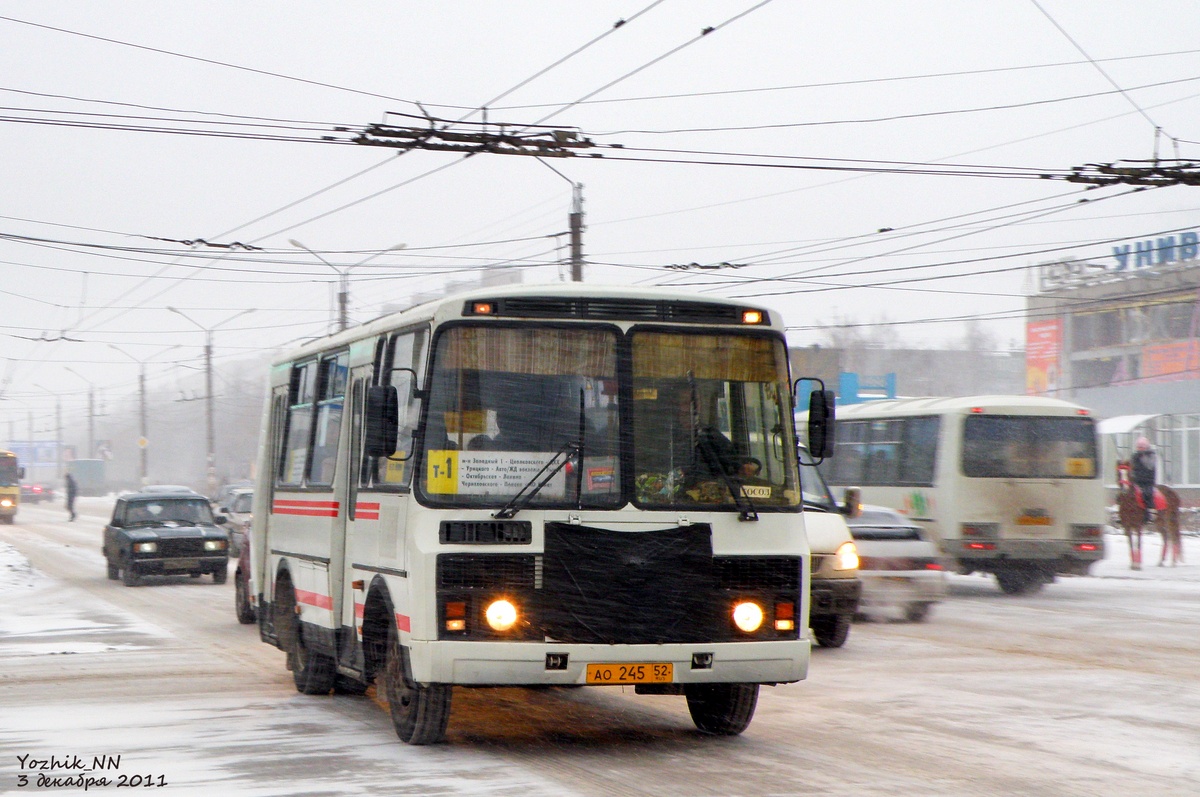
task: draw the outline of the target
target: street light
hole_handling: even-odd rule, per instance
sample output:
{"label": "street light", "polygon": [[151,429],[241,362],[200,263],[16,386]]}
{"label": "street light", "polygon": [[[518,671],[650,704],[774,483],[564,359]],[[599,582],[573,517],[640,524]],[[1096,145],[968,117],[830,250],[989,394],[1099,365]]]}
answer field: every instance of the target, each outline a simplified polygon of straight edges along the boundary
{"label": "street light", "polygon": [[290,244],[311,254],[339,274],[338,307],[338,332],[347,329],[349,325],[348,313],[349,291],[349,276],[352,269],[362,265],[388,252],[401,250],[407,247],[405,243],[400,243],[379,251],[356,263],[343,267],[336,266],[328,261],[316,252],[297,240],[289,239]]}
{"label": "street light", "polygon": [[215,459],[214,411],[212,356],[212,347],[213,332],[238,317],[254,312],[255,308],[251,308],[237,312],[217,324],[207,327],[201,324],[182,311],[174,307],[166,307],[167,310],[183,317],[204,332],[206,336],[204,352],[205,360],[206,422],[207,476],[210,492],[214,491],[216,486]]}
{"label": "street light", "polygon": [[[114,344],[108,344],[110,348],[122,354],[139,365],[139,439],[138,444],[140,451],[140,473],[142,486],[148,485],[148,424],[146,398],[146,363],[156,355],[141,359],[135,357],[120,347]],[[164,353],[180,347],[174,344],[158,353]]]}
{"label": "street light", "polygon": [[84,380],[89,385],[88,396],[88,452],[86,458],[90,459],[95,457],[94,422],[95,417],[94,406],[94,384],[88,379],[73,369],[69,366],[64,366],[65,370]]}

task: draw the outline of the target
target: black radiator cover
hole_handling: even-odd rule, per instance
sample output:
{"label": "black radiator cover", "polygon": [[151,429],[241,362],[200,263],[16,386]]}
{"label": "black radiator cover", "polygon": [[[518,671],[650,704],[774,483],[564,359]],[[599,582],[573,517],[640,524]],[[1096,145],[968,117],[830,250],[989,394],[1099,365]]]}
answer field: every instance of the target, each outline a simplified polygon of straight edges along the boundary
{"label": "black radiator cover", "polygon": [[552,522],[546,524],[542,588],[539,592],[537,613],[547,637],[565,643],[640,644],[711,642],[730,636],[727,612],[712,551],[711,526],[699,524],[647,532],[628,532]]}

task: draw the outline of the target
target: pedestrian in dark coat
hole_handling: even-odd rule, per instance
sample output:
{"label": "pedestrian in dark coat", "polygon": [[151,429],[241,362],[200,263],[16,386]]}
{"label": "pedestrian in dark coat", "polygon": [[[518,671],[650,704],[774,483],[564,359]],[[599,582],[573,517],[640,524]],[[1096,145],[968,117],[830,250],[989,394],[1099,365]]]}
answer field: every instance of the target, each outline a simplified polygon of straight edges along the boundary
{"label": "pedestrian in dark coat", "polygon": [[77,485],[76,481],[71,473],[66,473],[65,480],[66,508],[69,513],[69,521],[76,521],[76,514],[74,506],[77,493]]}

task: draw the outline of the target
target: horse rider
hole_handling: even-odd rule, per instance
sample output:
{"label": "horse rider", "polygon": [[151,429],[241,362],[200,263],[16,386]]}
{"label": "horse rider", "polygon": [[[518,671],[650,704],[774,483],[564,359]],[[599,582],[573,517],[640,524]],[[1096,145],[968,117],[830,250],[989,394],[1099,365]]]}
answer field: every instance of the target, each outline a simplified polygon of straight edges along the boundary
{"label": "horse rider", "polygon": [[1135,452],[1131,458],[1131,480],[1142,495],[1146,521],[1150,522],[1155,504],[1156,464],[1156,455],[1152,448],[1149,440],[1145,437],[1140,437],[1135,444]]}

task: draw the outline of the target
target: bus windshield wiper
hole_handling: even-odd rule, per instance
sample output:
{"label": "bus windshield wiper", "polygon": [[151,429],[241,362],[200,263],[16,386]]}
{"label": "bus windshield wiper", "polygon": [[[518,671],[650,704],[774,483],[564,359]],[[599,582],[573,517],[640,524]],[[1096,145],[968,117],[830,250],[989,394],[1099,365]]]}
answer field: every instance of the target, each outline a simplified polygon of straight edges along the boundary
{"label": "bus windshield wiper", "polygon": [[729,491],[739,511],[739,519],[745,521],[755,521],[759,519],[755,506],[749,497],[745,495],[741,485],[728,474],[712,446],[702,439],[697,446],[710,469],[718,474]]}
{"label": "bus windshield wiper", "polygon": [[581,451],[581,445],[573,441],[567,441],[560,448],[526,483],[504,506],[492,516],[498,519],[510,519],[527,506],[555,475],[569,463],[573,454]]}

